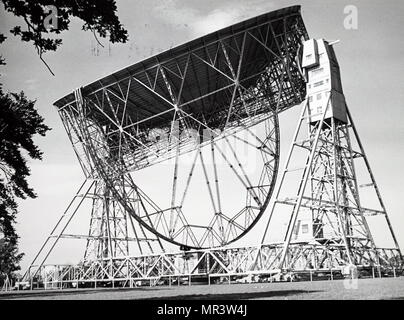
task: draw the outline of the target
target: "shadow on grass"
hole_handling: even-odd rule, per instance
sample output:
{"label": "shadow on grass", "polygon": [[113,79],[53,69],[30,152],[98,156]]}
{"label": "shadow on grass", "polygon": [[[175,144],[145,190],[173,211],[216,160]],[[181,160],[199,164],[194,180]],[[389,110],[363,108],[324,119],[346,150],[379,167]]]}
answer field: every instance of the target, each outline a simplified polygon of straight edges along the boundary
{"label": "shadow on grass", "polygon": [[[61,289],[54,290],[50,289],[46,290],[22,291],[16,291],[12,292],[0,293],[0,300],[11,299],[16,299],[33,298],[37,297],[38,298],[51,296],[56,297],[58,296],[81,295],[93,294],[101,292],[113,292],[136,291],[141,291],[146,289],[139,286],[139,288],[105,288],[73,289],[69,289],[59,290]],[[151,290],[148,287],[147,290]]]}
{"label": "shadow on grass", "polygon": [[[273,298],[275,297],[280,298],[292,295],[296,295],[312,293],[319,291],[297,290],[279,290],[277,291],[253,292],[205,294],[193,294],[185,295],[187,294],[169,296],[163,295],[157,297],[145,298],[139,298],[133,297],[133,300],[157,300],[161,299],[166,300],[238,300],[264,298]],[[107,293],[120,292],[147,291],[154,291],[154,288],[98,288],[100,289],[71,289],[52,291],[53,290],[45,291],[36,291],[4,293],[0,294],[0,300],[5,299],[17,299],[36,298],[40,299],[44,297],[53,297],[57,299],[58,296],[70,296],[73,300],[75,295],[89,295],[102,292]],[[164,288],[155,288],[156,291]],[[80,300],[85,300],[85,298],[81,298]]]}
{"label": "shadow on grass", "polygon": [[209,294],[201,294],[179,295],[173,296],[155,297],[143,299],[138,300],[156,300],[160,299],[169,300],[241,300],[263,298],[272,298],[276,297],[279,298],[286,297],[292,295],[308,294],[309,293],[317,292],[319,291],[297,290],[282,290],[278,291],[254,292],[231,293]]}

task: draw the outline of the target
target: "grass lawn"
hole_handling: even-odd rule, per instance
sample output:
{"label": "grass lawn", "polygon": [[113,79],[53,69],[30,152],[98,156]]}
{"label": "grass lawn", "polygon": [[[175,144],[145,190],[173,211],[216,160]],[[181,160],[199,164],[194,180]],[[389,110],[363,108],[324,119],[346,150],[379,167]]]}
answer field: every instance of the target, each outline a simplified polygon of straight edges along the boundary
{"label": "grass lawn", "polygon": [[392,278],[360,279],[352,283],[345,280],[302,282],[239,284],[202,285],[162,287],[142,287],[130,289],[129,288],[81,289],[77,290],[73,289],[59,290],[23,291],[7,293],[0,293],[0,299],[73,299],[77,300],[102,299],[207,299],[215,300],[226,299],[302,299],[317,300],[330,299],[334,300],[351,299],[404,299],[404,277]]}

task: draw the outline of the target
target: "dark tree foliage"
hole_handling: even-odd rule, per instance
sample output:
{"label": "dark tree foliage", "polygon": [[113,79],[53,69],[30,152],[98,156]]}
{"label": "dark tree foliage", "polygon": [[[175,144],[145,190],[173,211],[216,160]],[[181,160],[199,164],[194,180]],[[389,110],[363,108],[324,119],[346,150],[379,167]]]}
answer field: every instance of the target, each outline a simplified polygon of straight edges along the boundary
{"label": "dark tree foliage", "polygon": [[13,272],[19,269],[18,265],[23,255],[18,253],[17,244],[18,237],[14,227],[17,211],[16,197],[24,199],[28,197],[35,198],[36,196],[33,190],[29,186],[26,180],[30,173],[24,154],[25,152],[31,159],[42,159],[42,154],[33,141],[33,137],[38,134],[44,136],[49,129],[43,122],[44,119],[38,114],[35,108],[35,101],[28,100],[24,93],[4,93],[0,86],[0,181],[0,226],[3,239],[0,240],[0,284],[6,275],[12,276]]}
{"label": "dark tree foliage", "polygon": [[[82,29],[86,31],[89,30],[103,38],[109,36],[109,40],[113,43],[120,42],[125,43],[128,39],[127,31],[122,26],[116,14],[117,9],[115,0],[38,0],[34,1],[30,0],[2,0],[5,10],[12,13],[17,17],[21,17],[24,23],[24,27],[18,25],[9,31],[14,35],[20,37],[22,41],[33,43],[42,61],[46,64],[41,55],[49,51],[54,51],[62,44],[62,40],[53,36],[59,34],[68,29],[72,17],[76,17],[84,21]],[[49,6],[54,6],[57,10],[57,28],[47,26],[44,22],[49,13]]]}
{"label": "dark tree foliage", "polygon": [[0,284],[2,285],[6,279],[7,275],[11,281],[15,276],[16,271],[20,270],[19,264],[24,254],[18,252],[18,247],[16,242],[12,241],[8,241],[5,239],[0,239]]}
{"label": "dark tree foliage", "polygon": [[[32,140],[36,135],[44,136],[50,128],[44,124],[44,120],[38,113],[35,107],[35,101],[30,100],[22,93],[12,93],[4,92],[0,82],[0,286],[4,280],[6,276],[13,277],[15,271],[19,270],[19,262],[24,254],[18,253],[18,237],[14,226],[16,221],[17,207],[16,198],[36,198],[34,191],[27,182],[27,178],[30,174],[26,158],[42,160],[42,153]],[[76,17],[84,21],[83,30],[89,30],[103,38],[109,37],[111,43],[128,41],[127,32],[121,24],[116,14],[117,7],[114,0],[5,0],[1,0],[6,11],[20,17],[24,27],[18,25],[9,30],[12,35],[20,37],[21,41],[33,43],[41,60],[46,64],[42,58],[42,54],[49,51],[56,51],[63,41],[54,36],[68,29],[71,17]],[[47,28],[43,21],[49,14],[48,8],[51,4],[57,8],[57,28]],[[6,40],[6,36],[0,33],[0,44]],[[0,54],[0,66],[6,63]]]}

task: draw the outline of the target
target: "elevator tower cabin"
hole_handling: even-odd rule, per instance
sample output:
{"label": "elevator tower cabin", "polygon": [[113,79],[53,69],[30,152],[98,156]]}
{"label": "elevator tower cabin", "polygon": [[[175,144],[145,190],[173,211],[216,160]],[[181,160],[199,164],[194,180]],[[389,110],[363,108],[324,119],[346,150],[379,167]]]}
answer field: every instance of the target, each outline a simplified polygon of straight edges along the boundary
{"label": "elevator tower cabin", "polygon": [[345,104],[345,100],[343,92],[339,67],[333,47],[328,44],[325,40],[321,39],[317,40],[311,39],[304,43],[302,63],[302,67],[305,71],[307,79],[307,94],[309,101],[310,116],[309,120],[312,124],[321,120],[324,113],[329,103],[329,105],[324,119],[334,118],[344,123],[348,122],[347,114]]}
{"label": "elevator tower cabin", "polygon": [[[324,39],[309,39],[303,43],[303,51],[301,65],[306,81],[307,102],[309,115],[306,121],[313,125],[322,120],[326,107],[328,106],[324,119],[334,118],[343,123],[347,123],[348,121],[345,104],[339,67],[333,47],[328,44]],[[314,232],[313,228],[312,217],[306,214],[297,221],[292,239],[297,240],[310,240]]]}

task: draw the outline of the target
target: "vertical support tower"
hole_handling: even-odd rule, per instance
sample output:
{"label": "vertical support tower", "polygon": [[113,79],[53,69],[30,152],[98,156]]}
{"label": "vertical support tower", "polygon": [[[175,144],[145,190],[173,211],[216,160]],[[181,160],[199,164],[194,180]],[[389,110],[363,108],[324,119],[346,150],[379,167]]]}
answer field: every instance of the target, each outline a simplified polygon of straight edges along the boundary
{"label": "vertical support tower", "polygon": [[[278,262],[280,270],[331,269],[340,269],[351,264],[360,268],[402,265],[401,253],[378,188],[362,145],[345,101],[337,59],[332,45],[322,39],[310,39],[305,42],[303,48],[302,66],[307,85],[307,95],[282,176],[276,199],[270,215],[270,221],[274,212],[288,213],[289,218],[283,240],[283,249]],[[369,216],[382,216],[394,244],[396,255],[389,255],[392,251],[377,246],[371,232],[368,220]],[[360,187],[367,187],[373,194],[373,208],[363,206],[360,197]],[[292,179],[297,186],[296,193],[283,195],[287,179]],[[364,168],[367,183],[359,186],[356,165]],[[268,227],[262,240],[266,240]],[[366,201],[370,198],[367,192]]]}

